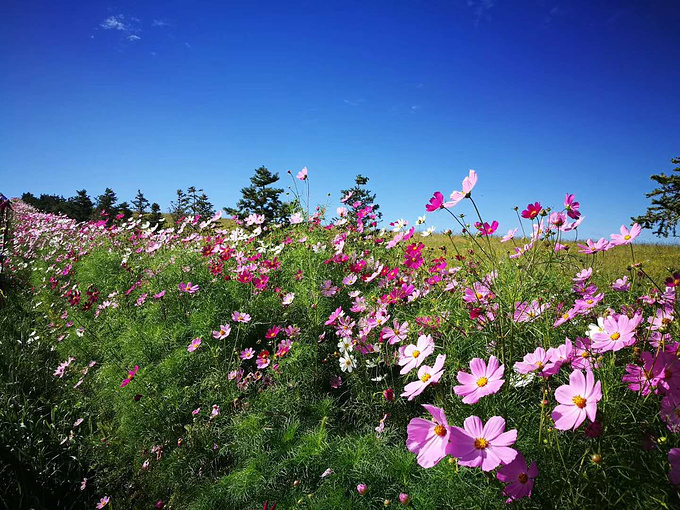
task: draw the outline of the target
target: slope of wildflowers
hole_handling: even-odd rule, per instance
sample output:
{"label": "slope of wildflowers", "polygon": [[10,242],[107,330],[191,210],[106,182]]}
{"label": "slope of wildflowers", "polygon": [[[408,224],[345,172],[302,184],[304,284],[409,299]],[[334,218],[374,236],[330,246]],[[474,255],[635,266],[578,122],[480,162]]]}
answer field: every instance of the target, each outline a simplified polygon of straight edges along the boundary
{"label": "slope of wildflowers", "polygon": [[[680,504],[676,484],[680,479],[680,377],[676,293],[680,275],[671,271],[658,281],[634,261],[637,225],[605,238],[574,243],[571,237],[584,218],[574,197],[568,194],[561,209],[546,210],[538,201],[521,212],[523,227],[502,237],[513,246],[508,258],[490,238],[499,224],[484,222],[472,198],[478,175],[472,171],[449,197],[436,192],[426,207],[431,214],[450,214],[452,228],[467,238],[436,249],[424,246],[419,233],[400,224],[388,232],[371,229],[372,210],[355,203],[356,219],[340,208],[336,221],[326,223],[321,212],[294,214],[287,225],[265,227],[255,214],[244,225],[224,230],[217,219],[188,218],[174,227],[153,229],[139,221],[83,223],[40,213],[16,201],[10,268],[16,286],[29,285],[32,291],[9,294],[5,307],[30,318],[31,335],[4,332],[0,346],[7,360],[24,359],[13,377],[29,387],[34,376],[47,405],[36,406],[36,397],[9,399],[3,409],[3,437],[11,451],[34,452],[21,434],[11,434],[7,424],[40,414],[45,425],[31,430],[61,461],[53,494],[72,491],[75,508],[250,508],[276,501],[279,508],[380,508],[386,505],[420,508],[502,508],[509,504],[530,508],[573,508],[623,505],[627,508],[671,508]],[[603,253],[612,250],[628,253],[629,263],[613,272],[602,265]],[[5,486],[7,497],[19,497],[16,488]],[[458,210],[477,218],[469,226]],[[8,383],[7,394],[22,394]]]}

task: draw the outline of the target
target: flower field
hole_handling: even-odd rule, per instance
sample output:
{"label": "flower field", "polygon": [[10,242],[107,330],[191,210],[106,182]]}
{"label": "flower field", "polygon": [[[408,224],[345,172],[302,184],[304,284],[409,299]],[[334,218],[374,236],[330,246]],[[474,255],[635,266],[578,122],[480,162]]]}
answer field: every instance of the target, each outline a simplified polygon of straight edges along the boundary
{"label": "flower field", "polygon": [[[678,508],[680,504],[680,369],[676,290],[680,285],[680,248],[637,245],[640,227],[628,224],[598,240],[577,240],[576,232],[592,204],[579,204],[572,194],[550,208],[536,202],[518,210],[518,223],[500,237],[498,221],[485,221],[473,194],[485,184],[472,170],[450,196],[435,192],[422,212],[448,222],[453,234],[423,235],[399,221],[379,231],[371,207],[349,201],[333,219],[301,207],[286,224],[265,224],[257,214],[229,227],[219,218],[186,218],[174,226],[152,226],[139,220],[78,223],[68,218],[41,213],[15,201],[0,327],[2,470],[0,500],[9,507],[230,509],[268,508],[367,509],[402,506],[417,509],[474,508]],[[297,179],[309,187],[307,171]]]}

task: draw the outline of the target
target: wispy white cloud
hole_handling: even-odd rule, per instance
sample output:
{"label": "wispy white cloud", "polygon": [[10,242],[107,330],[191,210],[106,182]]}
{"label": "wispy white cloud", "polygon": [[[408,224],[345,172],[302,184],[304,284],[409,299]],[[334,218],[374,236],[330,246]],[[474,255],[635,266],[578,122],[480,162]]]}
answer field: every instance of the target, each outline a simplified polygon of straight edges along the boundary
{"label": "wispy white cloud", "polygon": [[472,9],[475,16],[475,26],[479,25],[479,24],[483,18],[488,18],[488,12],[493,8],[495,4],[495,0],[466,0],[467,6]]}
{"label": "wispy white cloud", "polygon": [[127,36],[127,40],[132,41],[136,41],[141,39],[141,37],[137,35],[133,34]]}
{"label": "wispy white cloud", "polygon": [[172,24],[165,20],[161,19],[154,19],[152,22],[151,26],[154,27],[165,27],[172,26],[170,25]]}
{"label": "wispy white cloud", "polygon": [[125,23],[124,16],[121,14],[117,15],[112,15],[105,19],[100,25],[103,29],[108,30],[113,30],[128,31],[129,29],[128,25]]}
{"label": "wispy white cloud", "polygon": [[187,48],[191,48],[192,46],[191,47],[190,43],[186,42],[184,43]]}
{"label": "wispy white cloud", "polygon": [[354,100],[344,99],[343,102],[348,105],[353,106],[358,106],[365,101],[363,100],[365,99],[356,99]]}

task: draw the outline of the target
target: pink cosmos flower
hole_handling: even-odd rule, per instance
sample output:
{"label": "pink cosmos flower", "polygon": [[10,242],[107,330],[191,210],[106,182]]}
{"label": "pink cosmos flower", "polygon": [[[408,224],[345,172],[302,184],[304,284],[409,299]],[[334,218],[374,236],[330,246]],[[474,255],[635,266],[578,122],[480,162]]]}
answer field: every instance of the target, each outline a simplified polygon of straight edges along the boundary
{"label": "pink cosmos flower", "polygon": [[593,269],[591,268],[586,268],[588,269],[583,269],[578,273],[576,275],[572,280],[578,283],[582,283],[590,279],[593,273]]}
{"label": "pink cosmos flower", "polygon": [[479,231],[483,235],[489,236],[496,232],[499,225],[497,221],[494,220],[490,225],[487,221],[482,224],[481,222],[475,222],[475,226]]}
{"label": "pink cosmos flower", "polygon": [[105,496],[100,499],[99,503],[97,503],[96,507],[97,509],[101,509],[105,507],[109,502],[110,501],[110,497],[109,496]]}
{"label": "pink cosmos flower", "polygon": [[209,419],[211,420],[218,416],[220,412],[220,409],[218,405],[212,405],[212,408],[211,413]]}
{"label": "pink cosmos flower", "polygon": [[247,360],[252,359],[255,353],[255,350],[251,348],[247,348],[241,352],[240,356],[242,360]]}
{"label": "pink cosmos flower", "polygon": [[180,292],[184,292],[189,294],[193,294],[197,292],[199,288],[198,284],[192,284],[192,282],[186,282],[188,283],[181,282],[178,286]]}
{"label": "pink cosmos flower", "polygon": [[187,352],[192,352],[196,350],[201,344],[202,340],[198,336],[196,339],[195,337],[187,348]]}
{"label": "pink cosmos flower", "polygon": [[534,480],[538,475],[538,471],[535,460],[527,469],[526,462],[521,452],[519,452],[513,461],[499,469],[496,476],[502,482],[507,484],[502,492],[508,497],[506,504],[526,497],[530,497],[533,488]]}
{"label": "pink cosmos flower", "polygon": [[334,312],[333,311],[327,320],[326,319],[325,325],[330,325],[334,324],[337,319],[345,315],[343,309],[342,311],[342,307],[338,307]]}
{"label": "pink cosmos flower", "polygon": [[668,394],[662,399],[661,405],[660,416],[666,423],[669,430],[674,433],[680,432],[680,394],[677,390]]}
{"label": "pink cosmos flower", "polygon": [[654,357],[650,352],[644,351],[640,357],[644,364],[642,367],[630,364],[626,365],[626,373],[622,378],[622,382],[628,383],[627,388],[632,391],[639,392],[644,396],[649,395],[652,391],[656,392],[657,386],[659,386],[663,379],[665,374],[665,360],[662,354]]}
{"label": "pink cosmos flower", "polygon": [[236,322],[242,323],[246,323],[250,322],[251,318],[249,314],[236,311],[235,310],[232,314],[232,319]]}
{"label": "pink cosmos flower", "polygon": [[307,179],[308,175],[308,171],[307,167],[305,167],[300,171],[298,172],[296,176],[297,178],[298,179],[303,181]]}
{"label": "pink cosmos flower", "polygon": [[83,418],[79,418],[74,422],[73,427],[74,428],[78,427],[84,420]]}
{"label": "pink cosmos flower", "polygon": [[601,385],[600,381],[595,382],[593,372],[587,370],[585,378],[581,370],[574,370],[570,376],[570,381],[569,385],[563,385],[556,389],[555,396],[560,405],[556,406],[552,413],[552,417],[558,430],[574,430],[580,426],[587,416],[591,421],[595,421],[597,409],[597,402],[602,398]]}
{"label": "pink cosmos flower", "polygon": [[489,419],[485,426],[478,416],[469,416],[464,422],[464,428],[452,426],[450,441],[447,452],[453,456],[459,458],[459,464],[468,467],[480,467],[484,471],[490,471],[502,464],[506,465],[512,462],[518,454],[516,450],[510,447],[517,439],[517,430],[505,431],[505,420],[499,416],[495,416]]}
{"label": "pink cosmos flower", "polygon": [[404,387],[404,392],[400,395],[408,397],[409,402],[411,400],[423,392],[428,385],[438,382],[444,372],[443,368],[446,357],[446,355],[441,354],[437,356],[434,366],[430,367],[426,365],[421,366],[418,372],[418,380],[411,382]]}
{"label": "pink cosmos flower", "polygon": [[510,229],[506,235],[502,237],[501,242],[504,243],[514,238],[514,237],[518,230],[518,228],[514,228],[516,229]]}
{"label": "pink cosmos flower", "polygon": [[213,331],[213,337],[220,340],[225,338],[228,337],[231,331],[231,326],[227,324],[228,325],[220,325],[220,329],[217,331]]}
{"label": "pink cosmos flower", "polygon": [[555,375],[559,370],[563,364],[570,362],[574,355],[574,350],[570,339],[566,337],[565,343],[555,348],[549,348],[546,354],[548,355],[549,362],[542,371],[542,375],[547,376]]}
{"label": "pink cosmos flower", "polygon": [[575,201],[575,196],[572,194],[566,194],[565,197],[564,206],[570,218],[577,220],[581,215],[579,210],[580,204]]}
{"label": "pink cosmos flower", "polygon": [[444,207],[448,208],[454,206],[458,203],[465,198],[469,197],[471,192],[475,185],[477,181],[477,174],[474,170],[470,170],[468,176],[463,180],[462,185],[463,191],[453,191],[450,196],[451,201],[444,204]]}
{"label": "pink cosmos flower", "polygon": [[368,488],[365,484],[361,483],[357,485],[357,491],[360,495],[364,495],[368,490]]}
{"label": "pink cosmos flower", "polygon": [[133,371],[128,371],[128,376],[124,379],[123,380],[120,385],[120,389],[126,386],[133,380],[137,373],[139,369],[139,365],[136,365]]}
{"label": "pink cosmos flower", "polygon": [[585,245],[581,244],[578,244],[579,248],[580,248],[579,253],[587,254],[591,254],[596,253],[602,251],[608,251],[611,247],[610,243],[606,239],[602,238],[596,242],[593,242],[592,239],[587,239]]}
{"label": "pink cosmos flower", "polygon": [[632,319],[624,315],[618,315],[618,317],[610,316],[604,320],[603,332],[599,332],[592,335],[593,343],[593,348],[601,352],[613,351],[615,352],[625,347],[632,346],[635,342],[635,331],[642,319],[642,315],[635,315]]}
{"label": "pink cosmos flower", "polygon": [[525,374],[536,371],[541,372],[550,361],[545,349],[538,347],[533,353],[529,353],[525,355],[522,362],[515,362],[514,368],[518,373]]}
{"label": "pink cosmos flower", "polygon": [[399,374],[403,375],[420,366],[427,357],[434,352],[434,341],[430,335],[421,335],[418,339],[416,345],[411,344],[399,348],[399,358],[398,363],[402,368]]}
{"label": "pink cosmos flower", "polygon": [[406,340],[407,336],[409,332],[409,323],[405,322],[400,325],[398,321],[394,318],[393,323],[394,328],[390,328],[386,327],[382,329],[382,338],[387,341],[391,345]]}
{"label": "pink cosmos flower", "polygon": [[258,369],[263,369],[267,367],[271,362],[270,358],[270,354],[268,350],[262,350],[258,355],[256,360],[256,364]]}
{"label": "pink cosmos flower", "polygon": [[194,416],[199,414],[200,412],[200,408],[201,407],[197,408],[192,411],[192,415],[194,415]]}
{"label": "pink cosmos flower", "polygon": [[407,429],[407,449],[411,452],[417,454],[417,461],[420,466],[424,468],[430,468],[436,465],[440,460],[446,456],[450,433],[450,428],[445,415],[443,409],[427,404],[422,405],[430,414],[435,419],[432,421],[421,418],[413,418],[409,423]]}
{"label": "pink cosmos flower", "polygon": [[542,209],[540,202],[536,202],[533,204],[528,204],[527,208],[523,211],[522,211],[521,215],[523,218],[533,220],[538,216]]}
{"label": "pink cosmos flower", "polygon": [[630,284],[627,280],[627,276],[625,274],[623,277],[618,279],[611,285],[612,289],[618,292],[625,292],[630,290],[631,286]]}
{"label": "pink cosmos flower", "polygon": [[611,234],[611,244],[615,246],[630,244],[634,241],[633,240],[639,236],[641,232],[641,227],[636,222],[629,231],[626,226],[622,225],[620,229],[620,234]]}
{"label": "pink cosmos flower", "polygon": [[160,299],[163,298],[166,292],[167,291],[163,290],[162,291],[154,295],[155,300],[156,299]]}
{"label": "pink cosmos flower", "polygon": [[675,485],[680,484],[680,448],[671,448],[668,454],[668,458],[669,462],[671,468],[668,476],[671,483]]}
{"label": "pink cosmos flower", "polygon": [[291,292],[292,293],[289,293],[285,294],[282,300],[282,304],[284,307],[290,305],[293,301],[295,297],[295,294]]}
{"label": "pink cosmos flower", "polygon": [[487,395],[494,394],[500,389],[504,382],[503,376],[504,372],[504,366],[499,364],[498,359],[494,356],[490,356],[488,364],[480,358],[475,358],[470,361],[471,374],[463,371],[458,371],[457,378],[461,385],[453,388],[456,395],[463,396],[463,403],[468,404],[473,404],[479,401],[479,399]]}
{"label": "pink cosmos flower", "polygon": [[596,361],[592,354],[592,339],[585,337],[580,337],[575,340],[573,354],[571,360],[571,367],[574,369],[582,369],[590,371],[598,366]]}

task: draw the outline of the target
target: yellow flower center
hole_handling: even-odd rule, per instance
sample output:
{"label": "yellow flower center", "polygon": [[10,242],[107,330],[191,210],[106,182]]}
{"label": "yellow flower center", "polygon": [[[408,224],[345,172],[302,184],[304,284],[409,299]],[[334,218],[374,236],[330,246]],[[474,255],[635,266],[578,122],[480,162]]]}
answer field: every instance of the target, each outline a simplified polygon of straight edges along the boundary
{"label": "yellow flower center", "polygon": [[610,336],[610,339],[614,341],[618,340],[620,337],[621,336],[619,332],[616,332]]}
{"label": "yellow flower center", "polygon": [[624,238],[626,240],[630,240],[631,238],[631,236],[629,235],[625,235]]}
{"label": "yellow flower center", "polygon": [[437,424],[434,429],[435,434],[440,437],[442,437],[446,435],[446,428],[445,426],[441,424]]}
{"label": "yellow flower center", "polygon": [[476,383],[478,387],[483,387],[488,383],[488,379],[486,377],[482,377],[478,379]]}
{"label": "yellow flower center", "polygon": [[426,373],[420,378],[423,383],[425,383],[431,378],[431,374],[427,373]]}
{"label": "yellow flower center", "polygon": [[543,368],[544,365],[545,364],[540,361],[539,360],[536,364],[538,370],[539,368],[539,370]]}
{"label": "yellow flower center", "polygon": [[474,443],[474,447],[477,449],[486,449],[489,444],[489,442],[484,438],[477,438]]}
{"label": "yellow flower center", "polygon": [[588,351],[584,351],[581,355],[582,358],[588,358],[590,355]]}
{"label": "yellow flower center", "polygon": [[420,356],[420,351],[418,350],[414,350],[412,354],[413,358],[418,358],[419,354]]}
{"label": "yellow flower center", "polygon": [[479,300],[481,300],[483,297],[484,296],[480,293],[476,293],[476,298]]}
{"label": "yellow flower center", "polygon": [[528,479],[528,475],[525,473],[521,473],[518,477],[519,482],[523,484],[527,483]]}
{"label": "yellow flower center", "polygon": [[593,304],[594,302],[594,300],[590,299],[586,301],[588,305],[589,304]]}
{"label": "yellow flower center", "polygon": [[566,313],[564,314],[563,314],[562,318],[565,320],[569,319],[569,315],[570,314]]}
{"label": "yellow flower center", "polygon": [[573,403],[579,408],[582,409],[586,406],[586,399],[582,397],[578,395],[572,398]]}

